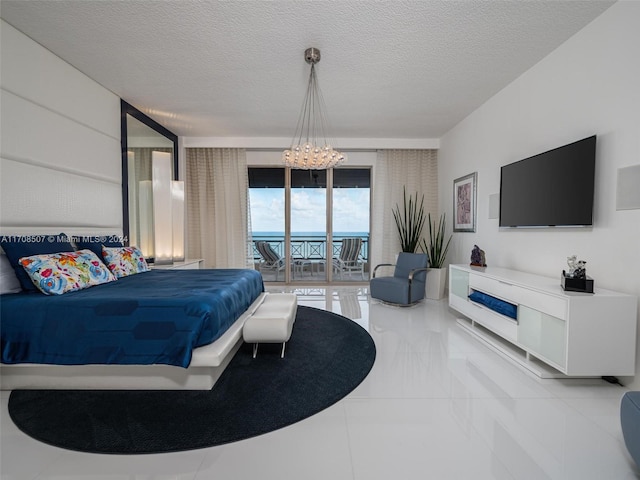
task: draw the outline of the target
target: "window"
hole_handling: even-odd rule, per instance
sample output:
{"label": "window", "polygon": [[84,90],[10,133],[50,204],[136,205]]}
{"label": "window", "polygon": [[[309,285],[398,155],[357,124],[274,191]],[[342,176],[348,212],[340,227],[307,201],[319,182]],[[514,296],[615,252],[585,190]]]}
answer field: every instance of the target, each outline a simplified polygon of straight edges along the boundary
{"label": "window", "polygon": [[[368,280],[368,260],[370,201],[370,168],[338,168],[331,172],[323,170],[288,170],[281,168],[249,167],[249,191],[251,214],[251,226],[256,266],[263,274],[265,281],[292,282],[361,281]],[[340,258],[343,238],[361,238],[361,243],[356,268],[342,269],[331,259]],[[278,258],[265,258],[258,242],[267,242]],[[332,231],[328,231],[328,225],[333,225]],[[287,217],[290,226],[287,231]],[[331,249],[327,247],[331,241]],[[290,187],[287,193],[287,183]]]}

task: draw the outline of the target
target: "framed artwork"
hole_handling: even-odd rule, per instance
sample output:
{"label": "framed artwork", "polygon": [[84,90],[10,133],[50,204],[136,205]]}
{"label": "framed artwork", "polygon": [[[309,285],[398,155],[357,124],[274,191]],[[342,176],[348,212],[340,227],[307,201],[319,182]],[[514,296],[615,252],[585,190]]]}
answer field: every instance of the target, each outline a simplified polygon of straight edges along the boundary
{"label": "framed artwork", "polygon": [[476,228],[476,194],[477,172],[473,173],[456,179],[455,178],[453,188],[454,224],[453,228],[454,232],[475,232]]}

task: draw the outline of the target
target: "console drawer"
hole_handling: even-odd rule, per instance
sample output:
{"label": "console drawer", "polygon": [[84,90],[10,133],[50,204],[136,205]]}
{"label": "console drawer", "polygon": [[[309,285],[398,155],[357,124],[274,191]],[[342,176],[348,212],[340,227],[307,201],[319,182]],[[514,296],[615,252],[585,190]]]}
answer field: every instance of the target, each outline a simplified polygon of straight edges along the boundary
{"label": "console drawer", "polygon": [[519,304],[544,313],[562,320],[567,319],[567,313],[568,303],[566,299],[554,296],[555,295],[546,295],[536,291],[525,289],[520,287],[516,287],[517,291],[517,303]]}
{"label": "console drawer", "polygon": [[474,290],[477,290],[482,292],[512,303],[519,303],[513,299],[513,292],[515,287],[514,285],[476,274],[469,274],[469,287]]}

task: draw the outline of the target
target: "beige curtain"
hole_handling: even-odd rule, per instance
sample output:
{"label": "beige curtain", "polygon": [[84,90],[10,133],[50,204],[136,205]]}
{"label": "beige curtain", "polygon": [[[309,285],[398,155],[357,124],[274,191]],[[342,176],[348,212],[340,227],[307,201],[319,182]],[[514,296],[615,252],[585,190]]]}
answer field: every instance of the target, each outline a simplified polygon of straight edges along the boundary
{"label": "beige curtain", "polygon": [[[403,188],[406,187],[407,195],[418,192],[418,199],[424,194],[425,217],[429,212],[433,218],[438,218],[438,173],[437,150],[379,150],[374,170],[373,191],[371,245],[370,247],[371,265],[375,265],[382,263],[394,263],[396,254],[400,251],[400,242],[392,211],[398,204],[402,210],[403,194]],[[428,233],[426,221],[423,235]]]}
{"label": "beige curtain", "polygon": [[246,151],[242,149],[186,148],[186,173],[185,196],[187,216],[187,254],[189,258],[204,258],[205,268],[253,268],[253,258],[248,201],[248,173],[246,161]]}

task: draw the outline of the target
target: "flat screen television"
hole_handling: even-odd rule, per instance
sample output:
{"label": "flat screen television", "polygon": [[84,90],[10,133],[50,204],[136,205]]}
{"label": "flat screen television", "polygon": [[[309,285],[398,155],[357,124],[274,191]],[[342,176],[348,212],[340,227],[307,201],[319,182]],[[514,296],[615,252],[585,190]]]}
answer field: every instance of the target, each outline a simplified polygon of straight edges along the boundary
{"label": "flat screen television", "polygon": [[499,227],[506,227],[592,226],[593,222],[593,212],[595,169],[596,135],[501,167]]}

